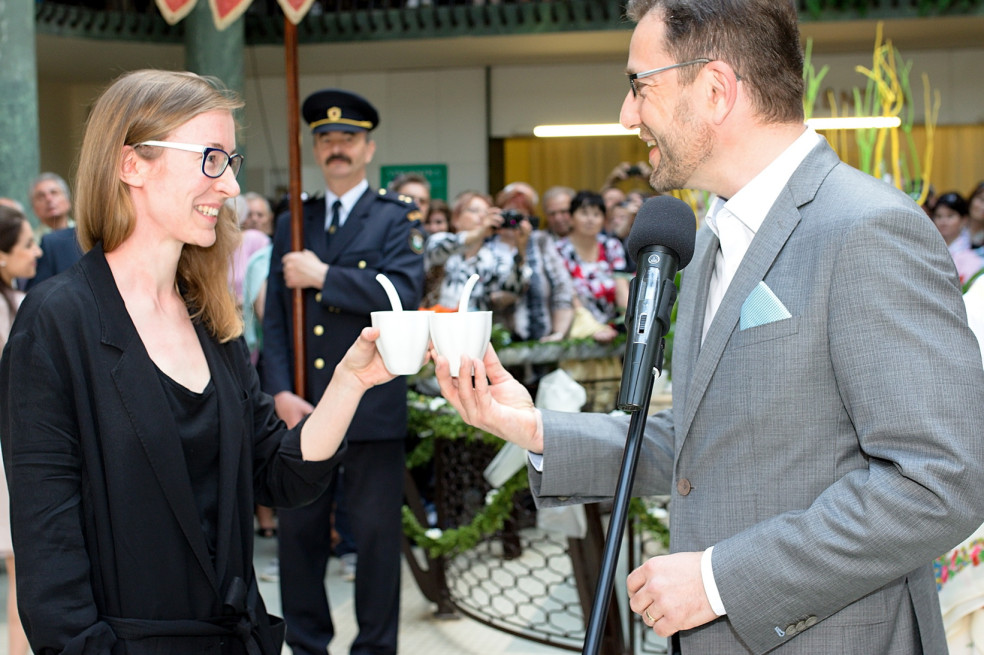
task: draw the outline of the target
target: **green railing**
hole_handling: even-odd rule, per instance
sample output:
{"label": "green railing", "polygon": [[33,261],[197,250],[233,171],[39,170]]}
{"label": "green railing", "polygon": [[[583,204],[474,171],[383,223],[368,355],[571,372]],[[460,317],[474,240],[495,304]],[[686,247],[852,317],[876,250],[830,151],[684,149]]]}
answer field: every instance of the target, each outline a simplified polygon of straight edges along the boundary
{"label": "green railing", "polygon": [[[477,5],[465,0],[434,0],[421,6],[405,7],[403,0],[321,0],[298,27],[298,38],[301,43],[375,41],[382,40],[570,32],[631,29],[631,25],[623,16],[625,0],[503,0],[498,3]],[[42,1],[37,4],[37,32],[47,34],[98,39],[179,43],[183,40],[183,25],[168,26],[152,3],[141,0],[92,0],[76,3]],[[984,15],[984,0],[797,0],[803,22],[822,21]],[[245,15],[246,40],[249,45],[275,44],[283,42],[284,19],[277,3],[255,0]]]}

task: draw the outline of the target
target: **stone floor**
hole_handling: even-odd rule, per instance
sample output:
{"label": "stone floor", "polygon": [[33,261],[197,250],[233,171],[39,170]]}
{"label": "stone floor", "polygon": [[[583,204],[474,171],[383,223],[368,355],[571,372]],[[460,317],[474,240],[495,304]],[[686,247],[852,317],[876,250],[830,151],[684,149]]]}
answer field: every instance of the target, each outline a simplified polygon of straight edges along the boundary
{"label": "stone floor", "polygon": [[[569,651],[538,644],[500,632],[468,618],[438,619],[433,616],[434,606],[420,593],[408,568],[404,565],[401,607],[400,653],[410,655],[560,655]],[[356,634],[351,583],[341,579],[338,560],[332,558],[326,579],[333,608],[333,617],[337,632],[331,651],[337,655],[345,653]],[[257,538],[254,565],[259,573],[276,554],[276,539]],[[7,579],[4,571],[0,576],[0,653],[7,653],[6,620]],[[269,611],[279,615],[280,604],[279,585],[260,581],[260,590]],[[285,646],[283,653],[290,654],[290,649]]]}

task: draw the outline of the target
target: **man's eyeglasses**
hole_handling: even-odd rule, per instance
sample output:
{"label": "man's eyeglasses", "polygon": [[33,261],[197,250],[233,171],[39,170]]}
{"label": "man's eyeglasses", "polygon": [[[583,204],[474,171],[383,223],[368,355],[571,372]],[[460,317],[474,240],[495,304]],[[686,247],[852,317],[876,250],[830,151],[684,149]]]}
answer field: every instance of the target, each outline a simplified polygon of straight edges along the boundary
{"label": "man's eyeglasses", "polygon": [[637,80],[653,76],[672,69],[698,64],[704,65],[710,63],[711,59],[701,58],[655,69],[643,72],[627,74],[630,87],[633,97],[637,97],[640,89],[636,83]]}
{"label": "man's eyeglasses", "polygon": [[144,146],[151,146],[175,149],[185,151],[198,153],[202,155],[202,173],[209,178],[218,178],[225,172],[226,168],[231,167],[235,178],[237,177],[245,158],[240,154],[230,155],[222,149],[192,144],[158,141],[146,141],[134,145],[135,147]]}

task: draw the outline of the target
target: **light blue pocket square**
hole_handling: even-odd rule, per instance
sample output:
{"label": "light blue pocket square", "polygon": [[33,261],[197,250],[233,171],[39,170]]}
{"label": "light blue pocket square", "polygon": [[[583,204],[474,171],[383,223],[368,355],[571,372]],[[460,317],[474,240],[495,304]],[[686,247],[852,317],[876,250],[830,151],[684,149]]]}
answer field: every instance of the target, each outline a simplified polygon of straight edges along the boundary
{"label": "light blue pocket square", "polygon": [[742,306],[740,314],[740,329],[743,330],[790,318],[791,314],[764,281],[760,281],[748,296]]}

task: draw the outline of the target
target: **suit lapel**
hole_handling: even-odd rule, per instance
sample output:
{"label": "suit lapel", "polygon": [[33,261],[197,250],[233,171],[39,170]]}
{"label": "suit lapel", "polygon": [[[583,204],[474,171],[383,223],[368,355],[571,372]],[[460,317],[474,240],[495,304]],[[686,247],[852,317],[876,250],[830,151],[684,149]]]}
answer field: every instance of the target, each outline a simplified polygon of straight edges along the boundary
{"label": "suit lapel", "polygon": [[102,342],[119,350],[120,356],[111,373],[133,433],[141,444],[164,496],[170,506],[181,529],[211,584],[218,590],[215,573],[202,530],[182,448],[168,402],[158,379],[157,369],[149,357],[130,319],[99,245],[98,256],[90,258],[85,269],[100,309]]}
{"label": "suit lapel", "polygon": [[[695,362],[687,377],[683,419],[678,425],[683,435],[687,435],[701,401],[739,319],[742,304],[756,285],[763,280],[802,217],[800,207],[812,200],[823,179],[839,161],[826,142],[822,142],[808,155],[779,195],[752,241],[709,327],[703,343],[695,357],[688,358],[688,362]],[[705,282],[702,277],[700,292],[704,302],[694,307],[694,312],[703,317],[710,277],[709,273]],[[695,338],[701,338],[698,330]],[[713,256],[709,264],[713,267]]]}
{"label": "suit lapel", "polygon": [[679,399],[679,415],[684,416],[691,369],[701,348],[701,337],[709,284],[719,243],[717,236],[706,226],[698,232],[693,260],[683,274],[681,290],[694,297],[694,303],[681,303],[675,330],[673,357],[674,396]]}

